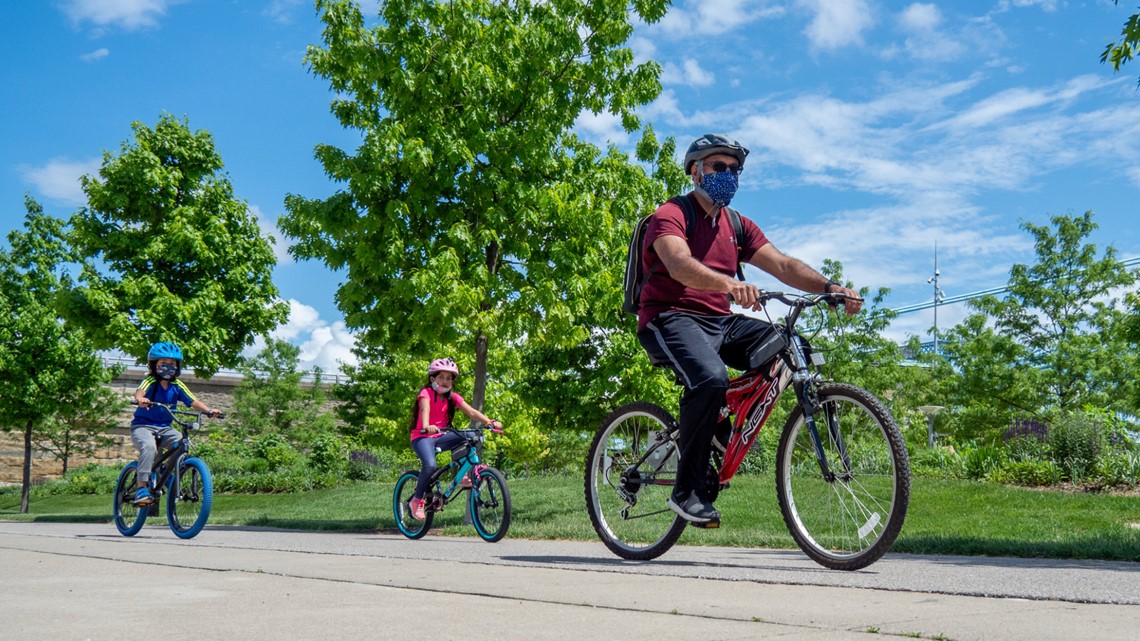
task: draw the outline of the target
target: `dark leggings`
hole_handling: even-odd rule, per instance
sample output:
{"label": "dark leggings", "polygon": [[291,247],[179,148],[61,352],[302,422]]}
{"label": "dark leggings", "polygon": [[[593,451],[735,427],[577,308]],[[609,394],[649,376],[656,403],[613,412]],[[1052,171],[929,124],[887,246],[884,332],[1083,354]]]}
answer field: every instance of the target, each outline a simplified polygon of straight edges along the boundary
{"label": "dark leggings", "polygon": [[740,315],[706,316],[683,312],[667,312],[659,315],[638,333],[639,340],[648,353],[653,364],[670,367],[685,388],[680,403],[679,463],[675,494],[680,500],[693,490],[707,494],[712,490],[707,473],[711,452],[711,442],[718,422],[720,409],[724,406],[728,380],[726,365],[742,370],[747,368],[749,350],[762,343],[773,330],[771,324],[759,319]]}
{"label": "dark leggings", "polygon": [[421,461],[422,465],[414,495],[415,499],[422,499],[426,493],[431,477],[438,468],[436,460],[436,449],[443,451],[449,451],[461,445],[466,441],[463,434],[452,431],[447,431],[437,438],[425,437],[416,439],[411,442],[413,450]]}

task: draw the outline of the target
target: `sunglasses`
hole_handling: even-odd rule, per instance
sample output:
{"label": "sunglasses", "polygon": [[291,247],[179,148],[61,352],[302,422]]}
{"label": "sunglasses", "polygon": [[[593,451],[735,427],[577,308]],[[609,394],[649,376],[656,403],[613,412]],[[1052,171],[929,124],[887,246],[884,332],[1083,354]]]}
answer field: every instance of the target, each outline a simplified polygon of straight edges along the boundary
{"label": "sunglasses", "polygon": [[711,168],[715,173],[720,173],[728,171],[737,176],[741,173],[742,169],[741,165],[737,164],[730,164],[720,161],[717,161],[705,164],[704,167]]}

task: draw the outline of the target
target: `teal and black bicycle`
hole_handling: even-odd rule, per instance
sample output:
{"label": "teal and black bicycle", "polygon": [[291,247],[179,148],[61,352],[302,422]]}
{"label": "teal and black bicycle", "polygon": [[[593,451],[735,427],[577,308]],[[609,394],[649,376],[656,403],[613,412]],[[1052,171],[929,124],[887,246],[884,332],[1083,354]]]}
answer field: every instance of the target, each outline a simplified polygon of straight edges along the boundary
{"label": "teal and black bicycle", "polygon": [[411,539],[419,539],[426,535],[432,524],[435,514],[444,510],[447,504],[467,492],[467,509],[477,533],[486,542],[497,542],[505,536],[511,522],[511,498],[505,477],[501,471],[480,462],[479,450],[485,439],[485,428],[497,433],[502,433],[501,429],[480,426],[472,430],[454,430],[466,440],[451,452],[452,460],[449,465],[441,466],[433,473],[424,500],[425,519],[414,519],[409,503],[414,494],[419,475],[417,470],[406,470],[397,480],[393,494],[393,511],[397,527],[403,535]]}
{"label": "teal and black bicycle", "polygon": [[[160,453],[154,465],[154,478],[150,487],[154,500],[150,505],[140,506],[135,504],[135,492],[137,485],[137,461],[128,462],[119,475],[114,494],[113,509],[114,523],[119,532],[125,536],[133,536],[141,530],[148,516],[158,516],[161,496],[166,493],[166,510],[169,527],[179,538],[190,539],[197,535],[206,524],[212,507],[213,485],[211,472],[203,460],[190,456],[189,431],[200,428],[202,413],[177,409],[177,404],[154,403],[154,407],[162,407],[171,413],[172,423],[181,429],[182,437],[174,447]],[[218,412],[213,418],[224,418],[224,414]]]}

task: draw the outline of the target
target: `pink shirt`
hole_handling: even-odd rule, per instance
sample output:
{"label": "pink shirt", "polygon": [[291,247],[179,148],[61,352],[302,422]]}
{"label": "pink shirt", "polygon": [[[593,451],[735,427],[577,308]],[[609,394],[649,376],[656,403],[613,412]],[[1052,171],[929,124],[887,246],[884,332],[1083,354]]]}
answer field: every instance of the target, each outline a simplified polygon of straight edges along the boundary
{"label": "pink shirt", "polygon": [[[643,258],[644,272],[649,275],[642,289],[638,322],[638,330],[642,329],[659,314],[666,311],[681,310],[707,315],[727,315],[731,311],[725,292],[695,290],[671,278],[651,244],[659,238],[670,235],[686,239],[692,256],[707,267],[735,278],[738,258],[732,225],[724,211],[718,212],[715,226],[710,216],[703,214],[703,207],[693,192],[684,197],[692,199],[697,216],[695,229],[686,229],[685,212],[677,205],[667,201],[657,209],[647,225]],[[756,224],[742,215],[741,220],[742,232],[740,260],[747,262],[768,240]]]}
{"label": "pink shirt", "polygon": [[[424,387],[417,397],[416,427],[412,430],[410,440],[415,440],[426,437],[431,438],[438,438],[442,433],[428,434],[422,430],[422,424],[419,415],[419,398],[426,398],[429,402],[429,425],[442,429],[448,428],[448,401],[446,396],[437,393],[429,387]],[[459,407],[464,403],[463,397],[453,390],[451,396],[457,412]]]}

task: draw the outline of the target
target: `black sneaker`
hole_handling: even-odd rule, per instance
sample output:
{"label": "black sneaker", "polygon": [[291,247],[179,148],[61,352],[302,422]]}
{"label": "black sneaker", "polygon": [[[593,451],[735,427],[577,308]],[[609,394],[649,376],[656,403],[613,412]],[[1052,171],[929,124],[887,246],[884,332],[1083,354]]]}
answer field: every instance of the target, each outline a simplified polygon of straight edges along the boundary
{"label": "black sneaker", "polygon": [[720,520],[720,514],[711,503],[705,501],[695,492],[690,492],[686,499],[681,500],[671,495],[667,503],[671,510],[689,522],[710,525],[714,523],[719,524]]}

